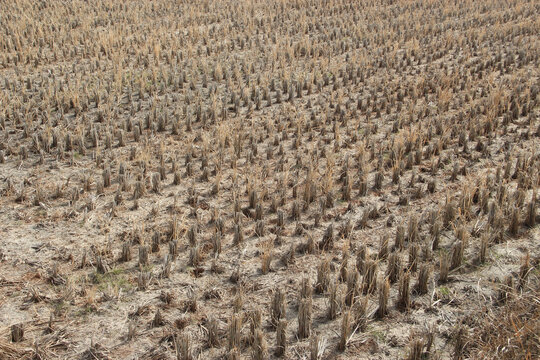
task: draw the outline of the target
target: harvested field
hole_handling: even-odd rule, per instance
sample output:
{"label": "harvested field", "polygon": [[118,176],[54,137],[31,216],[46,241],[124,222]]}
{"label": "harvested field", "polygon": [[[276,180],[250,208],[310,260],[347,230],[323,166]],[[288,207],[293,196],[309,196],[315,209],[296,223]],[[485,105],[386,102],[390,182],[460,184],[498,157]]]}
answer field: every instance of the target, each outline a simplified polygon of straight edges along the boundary
{"label": "harvested field", "polygon": [[539,1],[302,0],[280,1],[15,0],[0,2],[0,359],[534,359],[540,358],[540,147],[540,19]]}

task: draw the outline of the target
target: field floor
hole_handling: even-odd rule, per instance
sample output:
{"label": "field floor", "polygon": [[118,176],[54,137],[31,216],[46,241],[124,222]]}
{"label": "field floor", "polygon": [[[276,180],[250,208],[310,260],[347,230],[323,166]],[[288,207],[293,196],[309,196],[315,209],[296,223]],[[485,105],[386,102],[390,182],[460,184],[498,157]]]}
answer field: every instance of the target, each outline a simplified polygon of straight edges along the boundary
{"label": "field floor", "polygon": [[202,0],[14,1],[0,2],[0,359],[442,359],[536,359],[540,358],[540,58],[540,5],[539,1],[301,0]]}

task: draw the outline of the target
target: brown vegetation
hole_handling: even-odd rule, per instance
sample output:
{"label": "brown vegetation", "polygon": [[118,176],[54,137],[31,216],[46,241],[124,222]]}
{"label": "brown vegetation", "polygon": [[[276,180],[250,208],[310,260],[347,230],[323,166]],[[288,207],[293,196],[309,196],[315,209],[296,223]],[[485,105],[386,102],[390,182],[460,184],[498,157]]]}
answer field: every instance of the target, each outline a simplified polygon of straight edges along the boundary
{"label": "brown vegetation", "polygon": [[344,0],[250,1],[106,1],[14,0],[0,3],[0,359],[78,358],[83,359],[253,359],[491,358],[496,359],[539,358],[540,238],[537,190],[540,184],[540,77],[538,4],[533,1],[348,1]]}

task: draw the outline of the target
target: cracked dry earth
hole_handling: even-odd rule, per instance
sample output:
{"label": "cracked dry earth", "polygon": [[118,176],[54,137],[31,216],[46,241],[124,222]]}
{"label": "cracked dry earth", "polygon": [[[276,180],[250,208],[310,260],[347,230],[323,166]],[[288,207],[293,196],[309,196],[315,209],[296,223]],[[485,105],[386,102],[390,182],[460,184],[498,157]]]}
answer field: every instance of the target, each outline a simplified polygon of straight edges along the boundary
{"label": "cracked dry earth", "polygon": [[286,1],[39,1],[17,0],[0,5],[0,359],[536,359],[540,354],[540,235],[537,192],[540,183],[539,4],[534,1],[332,1],[310,0]]}

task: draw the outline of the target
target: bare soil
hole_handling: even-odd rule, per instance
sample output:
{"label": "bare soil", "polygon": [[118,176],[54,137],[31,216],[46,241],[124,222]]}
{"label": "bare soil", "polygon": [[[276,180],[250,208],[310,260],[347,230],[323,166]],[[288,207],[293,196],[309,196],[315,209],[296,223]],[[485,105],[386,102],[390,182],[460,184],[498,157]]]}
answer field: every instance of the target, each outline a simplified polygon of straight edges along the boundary
{"label": "bare soil", "polygon": [[[275,359],[278,346],[270,310],[277,290],[285,293],[286,346],[282,359],[534,359],[540,357],[540,235],[537,192],[540,184],[539,3],[532,1],[172,1],[18,1],[0,3],[0,359]],[[382,296],[392,257],[400,260],[387,297]],[[309,336],[302,338],[299,326],[305,306],[309,307]],[[240,318],[239,342],[231,344],[233,318]],[[330,317],[331,284],[336,284],[336,317]],[[373,264],[376,284],[370,282],[366,264]],[[14,338],[14,325],[23,328],[23,338]],[[388,306],[382,317],[378,315],[381,301]],[[358,309],[367,298],[365,317]]]}

